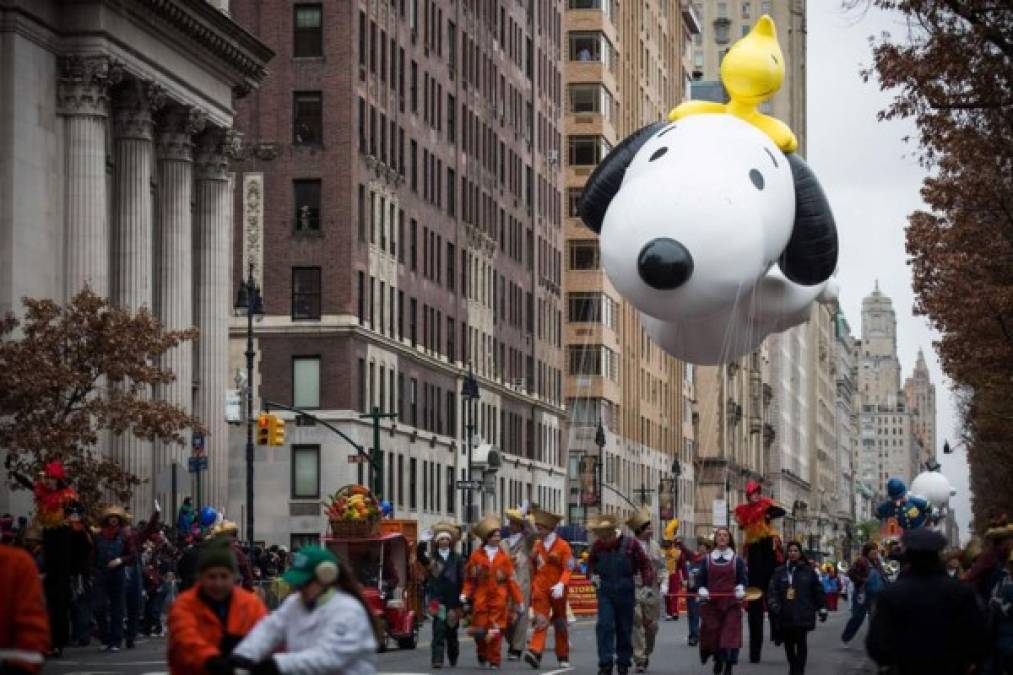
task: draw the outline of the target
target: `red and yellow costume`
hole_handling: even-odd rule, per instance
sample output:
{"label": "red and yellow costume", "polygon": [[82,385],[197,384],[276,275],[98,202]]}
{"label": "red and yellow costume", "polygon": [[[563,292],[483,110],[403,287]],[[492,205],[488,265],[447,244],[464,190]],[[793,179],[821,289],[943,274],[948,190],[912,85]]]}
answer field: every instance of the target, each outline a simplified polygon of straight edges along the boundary
{"label": "red and yellow costume", "polygon": [[[528,650],[539,657],[543,652],[550,622],[554,628],[555,650],[557,658],[562,661],[568,660],[567,593],[571,575],[575,562],[569,544],[553,532],[551,543],[546,547],[544,539],[537,541],[534,547],[532,559],[535,573],[532,585],[532,598],[531,605],[534,612],[534,630],[528,646]],[[558,583],[562,583],[563,588],[562,598],[552,598],[552,588]]]}
{"label": "red and yellow costume", "polygon": [[[62,462],[54,461],[46,465],[42,477],[34,483],[32,487],[36,508],[36,520],[44,528],[62,527],[65,523],[66,517],[64,511],[65,507],[79,500],[79,494],[72,488],[65,485],[66,476]],[[57,488],[49,488],[46,484],[47,479],[57,482]]]}
{"label": "red and yellow costume", "polygon": [[[514,567],[510,556],[499,547],[489,548],[483,545],[474,551],[468,559],[462,593],[472,607],[471,619],[469,632],[474,636],[479,660],[497,666],[501,663],[501,641],[508,624],[507,602],[508,594],[517,607],[523,607],[523,596],[514,576]],[[474,534],[484,543],[498,526],[498,518],[486,517],[473,528]]]}

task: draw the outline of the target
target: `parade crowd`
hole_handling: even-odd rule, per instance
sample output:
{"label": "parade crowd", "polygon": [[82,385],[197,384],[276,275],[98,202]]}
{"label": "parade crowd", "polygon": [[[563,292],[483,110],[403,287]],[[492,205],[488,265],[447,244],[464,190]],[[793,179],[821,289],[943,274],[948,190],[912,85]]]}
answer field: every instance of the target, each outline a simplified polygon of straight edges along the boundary
{"label": "parade crowd", "polygon": [[[766,638],[785,651],[790,675],[806,672],[809,633],[847,598],[852,612],[840,639],[847,645],[869,618],[866,651],[884,673],[949,675],[1013,673],[1013,526],[997,520],[977,550],[943,551],[947,541],[932,528],[912,529],[886,550],[870,542],[850,565],[816,564],[797,541],[782,542],[774,524],[785,510],[753,483],[734,515],[745,540],[737,547],[730,529],[718,526],[711,537],[698,537],[692,551],[678,535],[678,521],[669,522],[658,542],[646,508],[623,521],[609,513],[592,514],[586,525],[593,541],[577,555],[557,529],[563,517],[532,505],[485,517],[470,528],[468,545],[458,524],[441,522],[416,544],[415,556],[424,577],[425,613],[431,624],[431,668],[455,667],[461,659],[461,632],[471,638],[478,666],[497,670],[505,659],[541,669],[551,629],[557,667],[570,669],[568,599],[575,574],[585,573],[595,588],[598,675],[648,672],[662,620],[677,621],[684,603],[690,644],[717,675],[733,673],[746,646],[750,664],[761,661]],[[148,520],[135,523],[120,506],[107,506],[93,519],[82,509],[58,464],[53,463],[31,485],[37,499],[32,525],[3,516],[0,552],[0,659],[3,675],[37,672],[45,657],[59,657],[65,645],[86,645],[95,638],[110,653],[133,646],[139,635],[160,635],[165,615],[169,670],[175,674],[314,675],[376,673],[375,653],[384,640],[383,628],[368,603],[351,564],[328,549],[307,545],[291,556],[282,548],[248,551],[239,544],[235,525],[186,501],[170,527],[163,525],[157,502]],[[287,589],[274,611],[269,610],[260,580],[272,578]]]}

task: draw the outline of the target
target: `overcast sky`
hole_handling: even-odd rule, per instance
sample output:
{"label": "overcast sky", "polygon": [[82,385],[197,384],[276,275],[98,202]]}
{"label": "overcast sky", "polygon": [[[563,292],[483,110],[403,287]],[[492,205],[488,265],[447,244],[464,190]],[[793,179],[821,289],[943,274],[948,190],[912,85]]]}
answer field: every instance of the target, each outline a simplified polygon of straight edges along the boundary
{"label": "overcast sky", "polygon": [[877,278],[882,291],[893,299],[898,329],[898,350],[904,378],[910,375],[920,346],[925,352],[937,396],[937,452],[944,472],[959,492],[951,504],[955,506],[962,539],[967,537],[970,512],[966,457],[962,449],[951,455],[942,455],[943,439],[958,437],[959,423],[949,382],[944,377],[932,344],[935,337],[925,318],[912,315],[914,299],[904,245],[904,230],[908,213],[924,206],[919,192],[925,172],[914,158],[916,147],[902,139],[917,134],[912,122],[877,123],[876,113],[887,105],[892,95],[880,90],[877,82],[863,83],[859,70],[872,63],[869,37],[886,32],[903,39],[907,28],[895,13],[843,11],[840,0],[808,0],[808,157],[830,199],[837,219],[841,249],[839,275],[842,305],[854,333],[860,335],[861,299],[871,292]]}

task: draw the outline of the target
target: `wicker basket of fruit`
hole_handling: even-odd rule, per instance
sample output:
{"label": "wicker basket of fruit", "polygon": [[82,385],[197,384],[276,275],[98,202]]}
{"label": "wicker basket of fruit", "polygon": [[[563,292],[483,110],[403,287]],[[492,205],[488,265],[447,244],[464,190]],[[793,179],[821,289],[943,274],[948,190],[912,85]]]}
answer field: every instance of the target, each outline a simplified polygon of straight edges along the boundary
{"label": "wicker basket of fruit", "polygon": [[350,538],[371,536],[378,532],[381,510],[379,502],[366,487],[359,485],[348,485],[339,489],[323,503],[325,514],[329,520],[332,532],[335,537]]}

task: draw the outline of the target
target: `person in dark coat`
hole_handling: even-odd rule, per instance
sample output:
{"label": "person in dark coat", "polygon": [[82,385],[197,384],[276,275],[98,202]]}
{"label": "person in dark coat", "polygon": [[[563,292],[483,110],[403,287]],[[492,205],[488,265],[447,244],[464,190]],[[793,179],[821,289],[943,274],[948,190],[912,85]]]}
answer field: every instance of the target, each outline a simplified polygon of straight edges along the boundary
{"label": "person in dark coat", "polygon": [[428,611],[433,621],[433,636],[431,644],[432,664],[433,669],[443,668],[444,652],[451,667],[456,666],[459,655],[458,625],[462,614],[460,599],[464,578],[464,558],[453,550],[460,532],[453,524],[439,523],[433,527],[434,535],[433,541],[435,549],[430,556],[425,542],[419,542],[417,550],[418,561],[427,571],[426,583],[430,599]]}
{"label": "person in dark coat", "polygon": [[972,588],[946,576],[939,552],[946,546],[946,537],[925,527],[905,532],[902,542],[907,568],[895,582],[886,586],[879,595],[866,641],[867,653],[878,665],[897,675],[965,675],[985,654],[988,648],[985,621]]}
{"label": "person in dark coat", "polygon": [[789,675],[804,675],[807,657],[807,634],[815,628],[817,612],[821,621],[826,621],[825,594],[821,580],[804,555],[800,542],[790,541],[787,545],[788,563],[775,569],[767,590],[767,605],[772,616],[776,618],[789,665]]}

